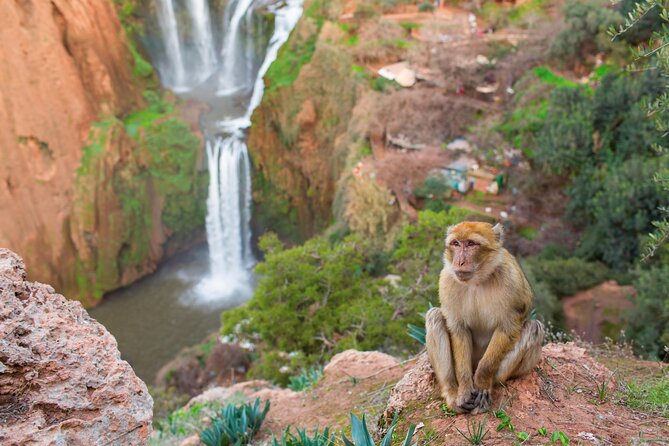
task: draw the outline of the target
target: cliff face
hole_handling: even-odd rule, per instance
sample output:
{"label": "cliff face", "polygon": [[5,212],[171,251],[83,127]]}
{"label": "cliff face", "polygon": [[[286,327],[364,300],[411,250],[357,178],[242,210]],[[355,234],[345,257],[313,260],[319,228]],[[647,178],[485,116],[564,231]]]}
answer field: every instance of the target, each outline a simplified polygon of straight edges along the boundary
{"label": "cliff face", "polygon": [[260,225],[270,227],[284,237],[298,239],[312,236],[329,223],[337,182],[346,161],[348,146],[341,143],[345,136],[356,99],[358,83],[351,73],[353,59],[341,42],[344,36],[335,23],[340,11],[340,2],[307,1],[303,16],[266,76],[266,88],[262,103],[254,113],[248,143],[254,167],[254,201],[259,204],[253,212]]}
{"label": "cliff face", "polygon": [[5,249],[0,249],[0,300],[4,303],[0,309],[0,410],[0,443],[4,445],[56,445],[67,444],[90,445],[112,444],[137,445],[146,444],[151,433],[152,401],[145,384],[136,376],[127,362],[121,360],[116,342],[103,326],[90,318],[79,302],[69,301],[55,292],[51,286],[26,281],[25,265],[17,255]]}
{"label": "cliff face", "polygon": [[[20,253],[32,265],[31,278],[52,284],[58,290],[91,304],[98,300],[103,292],[128,283],[153,269],[163,253],[163,244],[173,230],[165,226],[162,220],[167,191],[157,189],[151,178],[156,172],[145,172],[156,165],[155,159],[140,151],[143,134],[140,130],[134,138],[128,135],[127,123],[118,119],[145,105],[139,84],[133,74],[133,60],[112,1],[105,0],[53,1],[20,0],[0,2],[0,14],[3,24],[0,28],[0,212],[0,245]],[[194,158],[187,166],[191,178],[197,176]],[[191,140],[179,146],[197,150],[198,143]]]}

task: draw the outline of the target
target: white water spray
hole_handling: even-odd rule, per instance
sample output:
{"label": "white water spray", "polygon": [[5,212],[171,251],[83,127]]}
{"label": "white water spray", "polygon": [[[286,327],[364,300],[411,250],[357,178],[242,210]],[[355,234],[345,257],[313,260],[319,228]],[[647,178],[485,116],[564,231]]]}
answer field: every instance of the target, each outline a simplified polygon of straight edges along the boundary
{"label": "white water spray", "polygon": [[163,81],[167,86],[176,90],[182,89],[185,81],[185,74],[181,42],[179,36],[178,28],[173,0],[159,0],[157,9],[158,21],[160,28],[163,43],[164,43],[167,60],[167,66],[160,70],[167,74],[162,77]]}
{"label": "white water spray", "polygon": [[198,75],[197,80],[198,82],[206,80],[216,69],[217,62],[214,45],[214,41],[211,24],[209,8],[206,0],[188,0],[187,7],[191,17],[196,51],[201,64],[197,69]]}

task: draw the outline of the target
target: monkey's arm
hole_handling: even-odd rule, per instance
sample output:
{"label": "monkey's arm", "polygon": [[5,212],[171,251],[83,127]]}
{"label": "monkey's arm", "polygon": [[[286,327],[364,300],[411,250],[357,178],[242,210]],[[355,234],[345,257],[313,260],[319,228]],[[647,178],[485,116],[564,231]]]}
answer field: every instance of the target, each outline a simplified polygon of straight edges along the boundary
{"label": "monkey's arm", "polygon": [[493,382],[502,361],[512,348],[518,337],[514,330],[511,334],[501,328],[497,328],[494,332],[489,344],[483,356],[478,365],[474,375],[474,386],[479,390],[488,390],[492,389],[494,382]]}
{"label": "monkey's arm", "polygon": [[458,382],[458,395],[456,404],[462,406],[472,399],[473,382],[472,361],[472,340],[470,331],[464,327],[459,327],[451,331],[452,344],[455,366],[456,377]]}

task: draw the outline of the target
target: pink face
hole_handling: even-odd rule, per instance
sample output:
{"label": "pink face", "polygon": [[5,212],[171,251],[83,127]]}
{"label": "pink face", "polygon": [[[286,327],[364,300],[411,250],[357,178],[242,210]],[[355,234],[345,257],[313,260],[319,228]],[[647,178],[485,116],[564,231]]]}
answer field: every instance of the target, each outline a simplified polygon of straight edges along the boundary
{"label": "pink face", "polygon": [[452,267],[454,272],[458,279],[465,282],[471,279],[479,267],[479,257],[481,249],[481,245],[476,241],[469,239],[453,239],[449,242],[447,250],[450,254]]}

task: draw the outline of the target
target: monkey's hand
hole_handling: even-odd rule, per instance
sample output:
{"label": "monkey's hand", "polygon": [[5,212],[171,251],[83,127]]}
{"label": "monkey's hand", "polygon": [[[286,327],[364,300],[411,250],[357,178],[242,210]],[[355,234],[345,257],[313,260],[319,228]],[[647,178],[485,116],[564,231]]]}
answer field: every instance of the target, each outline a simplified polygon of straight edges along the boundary
{"label": "monkey's hand", "polygon": [[478,391],[470,387],[470,388],[459,389],[458,396],[456,400],[457,411],[461,413],[464,412],[470,412],[477,408],[476,399],[478,395]]}
{"label": "monkey's hand", "polygon": [[476,414],[484,411],[490,406],[491,394],[491,390],[485,389],[475,389],[472,391],[473,399],[472,403],[475,408],[471,409],[472,414]]}

